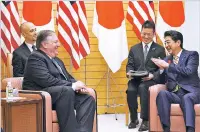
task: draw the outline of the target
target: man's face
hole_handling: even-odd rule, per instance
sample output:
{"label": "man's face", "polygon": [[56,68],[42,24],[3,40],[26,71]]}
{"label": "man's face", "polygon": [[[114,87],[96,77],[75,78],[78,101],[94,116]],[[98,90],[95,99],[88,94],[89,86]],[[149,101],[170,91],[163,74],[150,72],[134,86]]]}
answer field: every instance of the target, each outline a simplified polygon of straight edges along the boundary
{"label": "man's face", "polygon": [[153,41],[154,33],[152,28],[143,28],[141,32],[141,37],[143,42],[146,44],[151,43],[149,42]]}
{"label": "man's face", "polygon": [[36,28],[34,24],[32,23],[25,23],[22,33],[22,34],[24,37],[26,42],[30,43],[34,43],[36,41],[37,37]]}
{"label": "man's face", "polygon": [[60,45],[59,41],[56,35],[57,34],[53,34],[50,36],[48,36],[46,41],[44,43],[46,44],[43,45],[46,50],[47,55],[53,58],[57,56],[58,54],[58,48]]}
{"label": "man's face", "polygon": [[174,42],[176,41],[172,40],[173,39],[169,36],[167,36],[163,39],[165,39],[165,46],[169,54],[173,55],[177,55],[175,54],[176,52],[180,47],[180,41]]}

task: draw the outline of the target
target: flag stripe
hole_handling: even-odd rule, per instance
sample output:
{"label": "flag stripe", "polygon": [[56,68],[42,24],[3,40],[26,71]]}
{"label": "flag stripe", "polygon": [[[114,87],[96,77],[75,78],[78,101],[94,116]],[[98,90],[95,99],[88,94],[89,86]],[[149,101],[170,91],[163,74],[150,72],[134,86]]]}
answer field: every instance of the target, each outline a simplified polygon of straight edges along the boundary
{"label": "flag stripe", "polygon": [[6,36],[4,32],[1,32],[1,36],[2,40],[4,43],[5,45],[5,43],[8,44],[4,46],[9,50],[10,53],[11,51],[11,47],[10,42]]}
{"label": "flag stripe", "polygon": [[146,2],[140,1],[138,2],[140,6],[144,11],[145,15],[147,15],[148,18],[146,19],[151,20],[153,19],[151,17],[149,11],[145,3]]}
{"label": "flag stripe", "polygon": [[[8,61],[7,60],[7,56],[5,55],[5,51],[3,51],[2,47],[1,49],[1,56],[4,62]],[[6,64],[6,63],[5,62],[5,64]]]}
{"label": "flag stripe", "polygon": [[[68,30],[68,36],[69,34],[71,39],[72,37],[73,41],[73,45],[75,49],[77,52],[78,54],[78,45],[79,41],[78,36],[78,27],[74,19],[70,13],[70,10],[69,9],[70,8],[71,10],[73,10],[72,7],[69,6],[68,2],[65,4],[64,2],[59,2],[60,8],[59,12],[60,14],[59,13],[58,23],[63,26],[66,24],[68,27],[69,28],[65,27],[64,30],[65,28],[67,32]],[[69,7],[67,9],[67,6]],[[71,11],[73,12],[74,12],[74,11]],[[75,14],[74,16],[76,16]],[[66,6],[65,5],[68,5]]]}
{"label": "flag stripe", "polygon": [[7,57],[7,53],[12,53],[13,50],[19,47],[20,41],[20,35],[19,20],[19,15],[17,6],[17,2],[15,1],[4,1],[2,2],[1,3],[1,17],[2,15],[1,24],[1,52],[2,58],[5,64],[6,64]]}
{"label": "flag stripe", "polygon": [[58,25],[58,37],[60,41],[71,57],[74,68],[77,69],[80,67],[80,61],[82,58],[87,56],[90,52],[89,39],[87,23],[86,16],[86,11],[85,6],[83,1],[69,2],[71,1],[59,1],[58,6],[57,5],[58,9],[57,21],[56,21]]}
{"label": "flag stripe", "polygon": [[76,33],[70,23],[66,24],[68,23],[64,23],[67,21],[63,21],[66,20],[68,21],[66,22],[70,22],[68,18],[66,17],[67,18],[63,19],[60,18],[58,22],[60,23],[58,24],[61,24],[63,28],[63,30],[64,28],[66,33],[67,31],[67,33],[71,39],[72,43],[73,46],[77,53],[78,53],[78,41],[80,40],[75,40],[79,38],[76,38],[76,34],[75,37],[71,36],[74,34],[72,33],[77,34]]}
{"label": "flag stripe", "polygon": [[[65,43],[64,48],[65,46],[65,48],[69,53],[72,57],[73,59],[74,57],[75,62],[76,60],[78,65],[79,63],[79,59],[78,52],[75,50],[73,45],[72,44],[72,40],[67,32],[65,32],[66,30],[65,31],[63,27],[59,25],[58,27],[59,33],[58,35],[61,41],[61,43]],[[68,47],[70,48],[67,48]]]}

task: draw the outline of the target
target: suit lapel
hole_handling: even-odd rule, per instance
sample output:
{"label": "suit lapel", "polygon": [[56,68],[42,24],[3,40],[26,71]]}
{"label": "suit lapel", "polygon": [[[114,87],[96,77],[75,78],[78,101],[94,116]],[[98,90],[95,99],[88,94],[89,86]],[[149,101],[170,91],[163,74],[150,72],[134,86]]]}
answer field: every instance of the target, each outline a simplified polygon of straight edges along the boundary
{"label": "suit lapel", "polygon": [[144,63],[144,59],[143,46],[141,42],[139,45],[138,53],[140,57],[140,60],[141,58]]}
{"label": "suit lapel", "polygon": [[31,52],[25,43],[24,41],[23,46],[24,51],[23,49],[24,52],[27,56],[31,54]]}
{"label": "suit lapel", "polygon": [[187,56],[186,57],[185,50],[183,49],[179,59],[178,65],[180,66],[184,63]]}
{"label": "suit lapel", "polygon": [[154,55],[155,50],[154,52],[155,48],[155,46],[154,42],[153,42],[148,52],[145,62],[145,64],[151,59],[152,55],[153,53]]}
{"label": "suit lapel", "polygon": [[[168,69],[166,69],[166,71],[169,77],[173,79],[174,80],[176,80],[177,74],[172,73],[168,72]],[[170,64],[173,63],[173,57],[174,56],[170,55],[168,56],[166,61]]]}

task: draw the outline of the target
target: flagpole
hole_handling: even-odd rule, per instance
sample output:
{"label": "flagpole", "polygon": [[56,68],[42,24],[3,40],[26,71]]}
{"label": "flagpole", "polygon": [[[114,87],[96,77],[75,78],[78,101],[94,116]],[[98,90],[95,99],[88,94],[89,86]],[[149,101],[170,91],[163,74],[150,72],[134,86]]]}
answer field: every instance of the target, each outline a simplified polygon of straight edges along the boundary
{"label": "flagpole", "polygon": [[73,66],[71,57],[70,55],[70,64],[69,71],[72,76],[72,64]]}
{"label": "flagpole", "polygon": [[86,81],[86,57],[84,58],[85,60],[85,66],[84,64],[85,68],[85,83],[87,86]]}
{"label": "flagpole", "polygon": [[7,78],[6,68],[6,64],[4,62],[3,67],[4,74],[3,77],[6,78]]}
{"label": "flagpole", "polygon": [[110,71],[108,66],[107,71],[107,77],[106,90],[106,96],[107,94],[106,99],[106,103],[108,109],[109,106],[109,96],[110,88],[109,90],[110,82],[110,77],[109,79],[110,75]]}

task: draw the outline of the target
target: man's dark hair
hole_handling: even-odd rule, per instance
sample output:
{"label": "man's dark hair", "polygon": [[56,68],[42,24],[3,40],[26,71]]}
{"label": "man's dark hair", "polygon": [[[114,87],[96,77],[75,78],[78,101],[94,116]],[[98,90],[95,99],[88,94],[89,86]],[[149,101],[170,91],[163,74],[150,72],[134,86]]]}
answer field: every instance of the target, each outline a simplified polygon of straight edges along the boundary
{"label": "man's dark hair", "polygon": [[143,28],[149,28],[153,29],[153,32],[155,32],[155,25],[153,21],[147,20],[143,23],[141,31]]}
{"label": "man's dark hair", "polygon": [[183,48],[183,36],[180,32],[173,30],[168,30],[170,31],[166,31],[164,34],[164,38],[168,36],[171,37],[172,40],[176,42],[179,40],[180,40],[180,47]]}
{"label": "man's dark hair", "polygon": [[46,41],[46,38],[49,36],[53,36],[51,35],[55,34],[55,32],[51,30],[42,30],[38,33],[36,41],[36,47],[38,50],[41,46],[41,43],[44,41]]}

